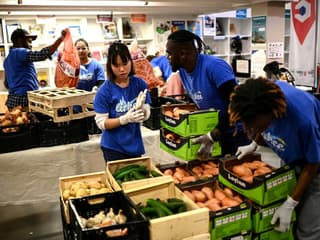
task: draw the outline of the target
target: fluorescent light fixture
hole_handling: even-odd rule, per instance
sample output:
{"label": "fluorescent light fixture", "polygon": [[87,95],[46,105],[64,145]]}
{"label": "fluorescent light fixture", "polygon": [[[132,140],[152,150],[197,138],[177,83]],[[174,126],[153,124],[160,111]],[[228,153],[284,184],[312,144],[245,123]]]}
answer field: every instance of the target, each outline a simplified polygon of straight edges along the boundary
{"label": "fluorescent light fixture", "polygon": [[141,1],[137,0],[133,1],[120,1],[122,0],[114,1],[80,1],[82,0],[76,1],[65,0],[61,1],[57,0],[53,1],[37,0],[23,0],[23,5],[26,6],[30,5],[31,6],[82,6],[89,6],[87,5],[94,6],[102,6],[100,7],[107,6],[115,6],[113,7],[120,6],[146,6],[146,1]]}
{"label": "fluorescent light fixture", "polygon": [[65,15],[72,16],[87,16],[91,15],[95,16],[101,14],[108,14],[111,12],[102,10],[100,11],[86,11],[88,10],[81,11],[77,10],[73,11],[68,10],[66,11],[58,11],[54,10],[56,11],[12,11],[6,12],[0,11],[0,17],[1,15],[14,16],[35,16],[37,15],[42,16],[40,15],[50,16],[54,15],[56,16],[60,15],[67,16]]}

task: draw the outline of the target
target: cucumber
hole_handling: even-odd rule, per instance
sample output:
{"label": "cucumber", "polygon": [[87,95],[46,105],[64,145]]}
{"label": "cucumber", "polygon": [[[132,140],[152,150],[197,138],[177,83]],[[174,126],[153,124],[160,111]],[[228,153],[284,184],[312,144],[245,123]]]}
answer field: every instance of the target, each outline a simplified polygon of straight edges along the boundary
{"label": "cucumber", "polygon": [[176,201],[177,202],[168,202],[164,204],[173,212],[176,213],[180,213],[179,209],[182,208],[183,210],[184,206],[186,209],[186,204],[184,202],[180,202]]}
{"label": "cucumber", "polygon": [[132,164],[118,169],[112,174],[115,178],[122,178],[124,174],[125,175],[127,173],[124,173],[132,169],[140,167],[140,165],[136,164]]}
{"label": "cucumber", "polygon": [[150,173],[152,177],[158,177],[163,176],[161,174],[154,170],[150,170]]}
{"label": "cucumber", "polygon": [[147,206],[153,207],[157,209],[159,208],[160,209],[164,212],[166,216],[168,215],[172,215],[173,213],[165,204],[165,203],[160,200],[157,200],[149,198],[148,200],[147,198]]}
{"label": "cucumber", "polygon": [[133,165],[129,165],[118,169],[112,174],[116,179],[120,179],[126,175],[133,169],[139,168],[140,166],[141,165],[134,164]]}

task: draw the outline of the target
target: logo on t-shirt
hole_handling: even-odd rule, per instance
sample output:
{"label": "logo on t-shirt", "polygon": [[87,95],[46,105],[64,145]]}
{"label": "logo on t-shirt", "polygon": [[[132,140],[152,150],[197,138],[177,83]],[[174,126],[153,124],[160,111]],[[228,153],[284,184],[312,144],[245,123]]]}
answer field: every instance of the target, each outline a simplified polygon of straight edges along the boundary
{"label": "logo on t-shirt", "polygon": [[286,145],[287,145],[283,139],[279,137],[273,135],[269,132],[263,132],[262,135],[265,141],[277,152],[281,152],[285,151]]}
{"label": "logo on t-shirt", "polygon": [[135,99],[131,100],[133,101],[126,101],[122,95],[122,97],[119,102],[116,106],[115,110],[117,111],[115,112],[122,113],[126,112],[134,105]]}

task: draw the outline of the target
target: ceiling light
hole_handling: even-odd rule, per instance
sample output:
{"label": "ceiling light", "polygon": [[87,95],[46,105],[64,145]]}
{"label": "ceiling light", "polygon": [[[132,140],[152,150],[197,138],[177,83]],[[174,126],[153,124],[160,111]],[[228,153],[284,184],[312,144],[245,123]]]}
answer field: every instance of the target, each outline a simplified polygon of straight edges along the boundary
{"label": "ceiling light", "polygon": [[96,1],[77,1],[67,0],[61,1],[57,0],[53,1],[35,0],[23,0],[23,5],[27,6],[28,5],[49,6],[88,6],[89,3],[91,7],[92,6],[129,6],[127,7],[134,6],[143,6],[148,5],[146,1],[141,1],[137,0],[135,1]]}

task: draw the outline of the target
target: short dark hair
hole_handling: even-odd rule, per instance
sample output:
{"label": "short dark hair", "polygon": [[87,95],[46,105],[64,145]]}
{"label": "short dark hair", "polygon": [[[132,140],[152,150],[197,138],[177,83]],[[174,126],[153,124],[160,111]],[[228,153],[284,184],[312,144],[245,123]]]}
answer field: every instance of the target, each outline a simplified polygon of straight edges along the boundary
{"label": "short dark hair", "polygon": [[199,53],[203,51],[205,46],[205,44],[199,36],[189,31],[185,30],[178,30],[174,32],[173,32],[169,35],[167,40],[170,41],[177,43],[192,43]]}
{"label": "short dark hair", "polygon": [[236,86],[233,92],[230,96],[230,102],[228,111],[230,115],[230,124],[235,124],[238,120],[246,123],[255,118],[256,116],[261,114],[272,113],[273,117],[279,118],[285,115],[286,111],[286,100],[284,95],[282,91],[279,86],[272,81],[262,77],[260,77],[255,79],[251,78],[245,81],[245,83]]}
{"label": "short dark hair", "polygon": [[131,70],[129,74],[129,76],[131,76],[135,74],[133,61],[129,50],[127,46],[123,43],[119,42],[115,42],[111,44],[108,50],[107,61],[106,67],[108,80],[114,81],[116,77],[112,70],[112,69],[111,65],[115,65],[117,56],[120,56],[121,59],[124,63],[131,62]]}

